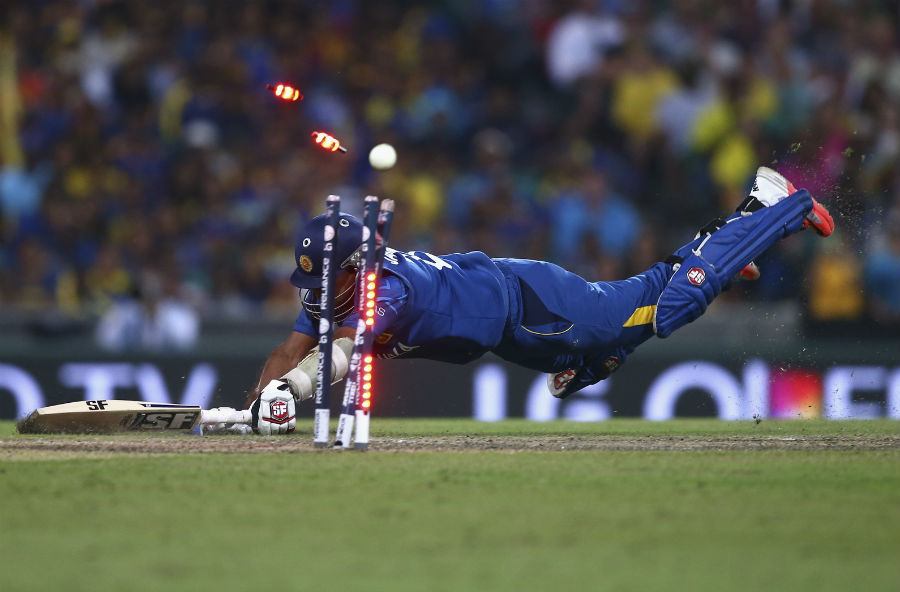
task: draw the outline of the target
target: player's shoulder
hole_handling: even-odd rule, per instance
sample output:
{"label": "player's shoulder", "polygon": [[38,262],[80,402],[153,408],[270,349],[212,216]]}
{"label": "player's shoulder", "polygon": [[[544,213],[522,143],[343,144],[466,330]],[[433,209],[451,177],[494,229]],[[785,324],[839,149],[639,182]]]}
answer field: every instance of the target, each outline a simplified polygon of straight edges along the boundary
{"label": "player's shoulder", "polygon": [[379,296],[394,296],[402,294],[407,291],[406,282],[397,274],[385,271],[382,276],[379,288]]}
{"label": "player's shoulder", "polygon": [[418,285],[419,280],[425,281],[426,277],[432,280],[438,275],[448,278],[462,276],[468,277],[472,274],[487,274],[496,276],[501,272],[494,260],[481,251],[460,252],[440,255],[436,255],[423,251],[414,250],[392,253],[392,260],[389,265],[387,254],[385,260],[385,272],[395,273],[410,285],[414,284]]}
{"label": "player's shoulder", "polygon": [[465,265],[484,265],[491,266],[495,265],[496,259],[491,257],[482,251],[468,251],[470,252],[456,253],[441,256],[442,258]]}

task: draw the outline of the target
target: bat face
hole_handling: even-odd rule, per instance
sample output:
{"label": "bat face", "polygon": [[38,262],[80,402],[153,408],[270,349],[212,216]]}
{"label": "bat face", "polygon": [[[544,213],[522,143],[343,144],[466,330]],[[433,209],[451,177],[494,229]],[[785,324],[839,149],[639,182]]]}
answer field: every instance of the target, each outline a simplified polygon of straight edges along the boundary
{"label": "bat face", "polygon": [[117,400],[94,400],[68,403],[37,409],[17,424],[19,433],[107,433],[137,431],[172,430],[190,430],[201,420],[201,410],[200,406]]}

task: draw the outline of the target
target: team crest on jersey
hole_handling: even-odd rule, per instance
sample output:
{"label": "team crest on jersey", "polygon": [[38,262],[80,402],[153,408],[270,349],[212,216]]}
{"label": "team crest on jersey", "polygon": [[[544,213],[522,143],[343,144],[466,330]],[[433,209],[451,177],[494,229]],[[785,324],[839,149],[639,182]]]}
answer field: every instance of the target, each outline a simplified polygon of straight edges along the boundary
{"label": "team crest on jersey", "polygon": [[270,421],[281,424],[290,420],[288,412],[288,406],[286,402],[275,400],[270,405]]}
{"label": "team crest on jersey", "polygon": [[304,272],[308,273],[312,272],[313,264],[310,258],[306,255],[301,255],[298,261],[299,266]]}
{"label": "team crest on jersey", "polygon": [[382,345],[387,343],[392,339],[393,335],[389,333],[381,333],[376,337],[375,342]]}
{"label": "team crest on jersey", "polygon": [[706,277],[704,270],[698,267],[692,267],[686,274],[687,278],[692,284],[696,286],[700,286],[705,281]]}

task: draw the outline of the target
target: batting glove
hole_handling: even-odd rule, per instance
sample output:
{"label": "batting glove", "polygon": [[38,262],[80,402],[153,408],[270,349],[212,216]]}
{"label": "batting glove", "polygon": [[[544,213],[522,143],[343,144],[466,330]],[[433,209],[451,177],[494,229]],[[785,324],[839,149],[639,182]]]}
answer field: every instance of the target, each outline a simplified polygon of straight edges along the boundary
{"label": "batting glove", "polygon": [[296,410],[294,397],[287,382],[283,380],[277,379],[271,381],[262,391],[259,397],[250,408],[252,412],[252,426],[255,431],[262,435],[286,434],[294,431],[296,424]]}

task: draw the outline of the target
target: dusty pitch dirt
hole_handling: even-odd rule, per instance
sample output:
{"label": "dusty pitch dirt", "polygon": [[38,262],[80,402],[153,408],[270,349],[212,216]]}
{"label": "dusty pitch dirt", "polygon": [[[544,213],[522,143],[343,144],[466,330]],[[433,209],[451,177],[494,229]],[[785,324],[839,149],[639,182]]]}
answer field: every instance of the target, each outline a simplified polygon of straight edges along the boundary
{"label": "dusty pitch dirt", "polygon": [[[518,436],[372,437],[369,452],[382,453],[422,452],[533,451],[629,451],[772,450],[900,450],[900,435],[798,436],[793,437],[703,436],[651,436],[641,437],[605,435],[579,435],[575,436]],[[217,454],[325,453],[330,451],[314,449],[310,435],[300,434],[284,437],[239,436],[235,435],[202,436],[162,434],[150,435],[127,434],[108,436],[76,436],[22,435],[0,438],[0,460],[188,453]]]}

